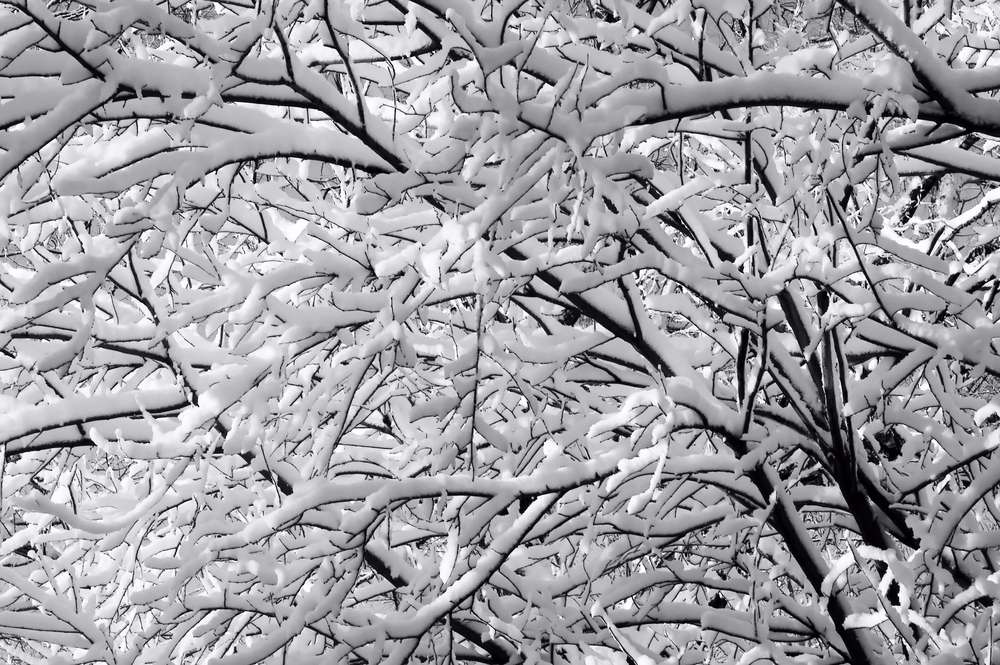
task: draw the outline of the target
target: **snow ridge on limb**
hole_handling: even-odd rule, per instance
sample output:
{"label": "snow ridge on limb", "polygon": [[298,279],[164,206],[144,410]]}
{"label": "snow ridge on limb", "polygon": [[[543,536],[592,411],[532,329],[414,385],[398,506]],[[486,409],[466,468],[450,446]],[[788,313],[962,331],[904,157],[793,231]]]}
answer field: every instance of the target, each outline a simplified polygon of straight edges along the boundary
{"label": "snow ridge on limb", "polygon": [[886,5],[706,2],[356,2],[43,4],[13,1],[0,19],[0,299],[0,444],[0,573],[0,647],[24,661],[83,662],[578,662],[986,662],[994,616],[997,281],[994,145],[982,135],[994,132],[991,9],[939,4],[898,20]]}

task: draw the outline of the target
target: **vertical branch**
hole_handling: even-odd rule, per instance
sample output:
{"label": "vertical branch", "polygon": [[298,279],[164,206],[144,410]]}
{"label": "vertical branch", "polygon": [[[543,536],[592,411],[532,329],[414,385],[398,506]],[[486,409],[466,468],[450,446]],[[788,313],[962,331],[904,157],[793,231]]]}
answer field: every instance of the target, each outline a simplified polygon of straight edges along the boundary
{"label": "vertical branch", "polygon": [[468,445],[469,449],[470,471],[473,478],[477,477],[477,454],[475,441],[476,429],[476,421],[478,410],[478,400],[480,377],[480,363],[482,352],[484,297],[482,293],[477,293],[476,298],[476,354],[473,371],[472,406],[470,433]]}

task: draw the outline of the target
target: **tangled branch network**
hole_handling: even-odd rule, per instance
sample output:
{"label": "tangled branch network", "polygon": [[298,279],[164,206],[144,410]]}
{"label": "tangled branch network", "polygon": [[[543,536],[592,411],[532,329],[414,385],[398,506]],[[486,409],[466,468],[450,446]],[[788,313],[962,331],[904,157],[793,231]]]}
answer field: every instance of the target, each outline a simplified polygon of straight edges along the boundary
{"label": "tangled branch network", "polygon": [[19,664],[196,665],[425,663],[564,664],[986,665],[1000,659],[1000,430],[1000,218],[999,6],[993,1],[937,0],[0,0],[0,661]]}

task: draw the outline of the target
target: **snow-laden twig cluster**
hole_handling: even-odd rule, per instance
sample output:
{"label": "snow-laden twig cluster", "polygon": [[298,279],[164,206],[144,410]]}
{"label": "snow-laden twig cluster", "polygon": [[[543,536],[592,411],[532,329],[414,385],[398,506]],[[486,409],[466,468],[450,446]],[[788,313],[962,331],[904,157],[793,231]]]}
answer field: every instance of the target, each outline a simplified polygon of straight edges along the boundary
{"label": "snow-laden twig cluster", "polygon": [[266,1],[2,0],[0,21],[0,659],[16,663],[616,663],[945,664],[994,662],[1000,563],[998,346],[1000,123],[999,9],[988,2],[733,0],[360,0]]}

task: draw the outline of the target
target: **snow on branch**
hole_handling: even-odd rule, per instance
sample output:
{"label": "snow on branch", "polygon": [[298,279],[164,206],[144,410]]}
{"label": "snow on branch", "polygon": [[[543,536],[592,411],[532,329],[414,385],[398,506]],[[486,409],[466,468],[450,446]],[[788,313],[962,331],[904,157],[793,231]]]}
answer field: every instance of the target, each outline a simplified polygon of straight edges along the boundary
{"label": "snow on branch", "polygon": [[983,2],[700,0],[386,0],[245,2],[241,0],[9,0],[0,2],[0,656],[6,662],[253,665],[259,663],[780,663],[987,663],[996,661],[1000,511],[1000,285],[998,8]]}

